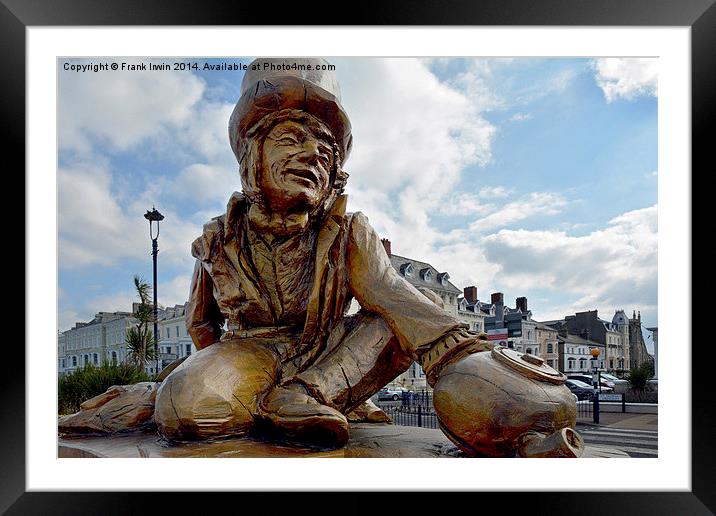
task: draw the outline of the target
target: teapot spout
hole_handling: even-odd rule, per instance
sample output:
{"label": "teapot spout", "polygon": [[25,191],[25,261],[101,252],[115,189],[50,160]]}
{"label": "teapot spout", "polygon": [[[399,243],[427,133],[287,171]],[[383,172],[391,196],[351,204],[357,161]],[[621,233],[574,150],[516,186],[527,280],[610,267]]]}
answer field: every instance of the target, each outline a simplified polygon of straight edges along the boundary
{"label": "teapot spout", "polygon": [[560,457],[571,458],[580,457],[584,451],[584,440],[574,429],[567,427],[558,430],[550,435],[546,435],[535,432],[528,432],[522,435],[518,440],[519,444],[517,450],[519,456],[535,458],[538,457]]}

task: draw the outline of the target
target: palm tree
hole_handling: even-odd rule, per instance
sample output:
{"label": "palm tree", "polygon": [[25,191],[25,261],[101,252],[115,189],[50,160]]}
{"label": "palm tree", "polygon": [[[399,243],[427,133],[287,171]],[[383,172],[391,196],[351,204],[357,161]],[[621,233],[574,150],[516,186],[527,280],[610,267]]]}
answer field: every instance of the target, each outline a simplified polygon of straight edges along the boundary
{"label": "palm tree", "polygon": [[134,310],[133,316],[137,322],[135,326],[131,327],[126,333],[125,340],[128,350],[127,361],[133,364],[140,370],[144,370],[147,361],[155,358],[155,343],[156,339],[150,327],[153,322],[153,307],[150,301],[151,288],[148,283],[139,276],[135,275],[133,279],[135,288],[140,301]]}

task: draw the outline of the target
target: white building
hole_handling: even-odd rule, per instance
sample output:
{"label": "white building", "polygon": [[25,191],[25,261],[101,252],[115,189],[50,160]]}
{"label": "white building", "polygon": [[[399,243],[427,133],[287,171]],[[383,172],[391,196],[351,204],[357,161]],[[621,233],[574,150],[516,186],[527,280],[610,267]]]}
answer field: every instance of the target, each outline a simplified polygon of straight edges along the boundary
{"label": "white building", "polygon": [[545,350],[538,340],[537,331],[538,322],[533,320],[531,311],[527,307],[527,297],[517,297],[514,309],[505,305],[503,293],[497,292],[491,294],[491,300],[490,305],[492,305],[491,315],[485,317],[485,328],[489,338],[490,333],[503,335],[507,332],[507,347],[523,353],[531,354],[545,358]]}
{"label": "white building", "polygon": [[126,357],[126,347],[124,343],[126,332],[135,322],[131,312],[98,312],[90,322],[77,322],[74,327],[58,335],[58,374],[62,375],[71,372],[88,364],[99,365],[107,361],[122,362]]}
{"label": "white building", "polygon": [[161,368],[165,367],[175,360],[186,357],[197,351],[195,346],[186,328],[185,318],[186,302],[185,304],[167,308],[159,312],[158,317],[158,331],[160,339],[159,346]]}
{"label": "white building", "polygon": [[597,366],[600,370],[606,370],[605,353],[605,346],[595,341],[588,340],[578,336],[569,334],[563,334],[558,337],[559,357],[559,371],[568,374],[584,373],[587,374],[592,374],[592,356],[591,351],[594,347],[600,350]]}
{"label": "white building", "polygon": [[[445,310],[460,320],[464,321],[460,316],[458,306],[458,297],[462,292],[449,281],[450,277],[447,272],[441,272],[431,265],[414,259],[392,254],[390,241],[386,239],[381,239],[394,269],[413,286],[430,296],[437,296],[442,302]],[[425,375],[419,364],[413,363],[407,371],[396,378],[391,384],[400,386],[410,389],[423,389],[428,388]]]}
{"label": "white building", "polygon": [[494,307],[490,304],[481,302],[477,298],[477,286],[470,286],[463,289],[463,297],[458,298],[458,308],[457,312],[459,320],[469,325],[469,329],[476,332],[485,332],[485,317],[494,316]]}
{"label": "white building", "polygon": [[[137,320],[132,317],[132,312],[100,312],[88,323],[77,322],[73,328],[58,335],[58,374],[62,375],[73,371],[89,363],[98,366],[107,362],[115,364],[125,362],[129,354],[126,343],[126,336],[129,329],[137,324]],[[175,307],[158,309],[159,357],[159,371],[176,359],[185,357],[197,351],[187,331],[184,320],[185,305],[176,305]],[[146,363],[146,372],[150,375],[156,374],[157,366],[156,359]],[[137,307],[135,302],[133,309]]]}
{"label": "white building", "polygon": [[541,355],[545,360],[547,365],[557,370],[559,366],[559,357],[558,334],[557,330],[544,324],[537,322],[535,330],[538,344],[541,351]]}

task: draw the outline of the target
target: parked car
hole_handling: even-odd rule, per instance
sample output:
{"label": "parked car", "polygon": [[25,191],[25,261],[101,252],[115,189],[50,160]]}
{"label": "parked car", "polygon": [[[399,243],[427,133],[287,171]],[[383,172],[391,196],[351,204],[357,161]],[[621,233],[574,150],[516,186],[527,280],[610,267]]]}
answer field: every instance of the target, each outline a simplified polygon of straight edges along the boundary
{"label": "parked car", "polygon": [[616,385],[623,384],[627,384],[628,382],[627,380],[619,378],[613,375],[606,373],[601,373],[601,378],[606,379]]}
{"label": "parked car", "polygon": [[397,387],[385,387],[378,392],[378,400],[391,400],[395,401],[400,400],[403,394],[404,389]]}
{"label": "parked car", "polygon": [[567,379],[564,384],[577,396],[578,400],[587,400],[591,401],[594,397],[594,390],[592,386],[581,381],[572,379]]}
{"label": "parked car", "polygon": [[[567,378],[577,380],[586,383],[591,386],[593,383],[592,376],[590,375],[576,374],[578,375],[567,375]],[[602,376],[600,382],[602,392],[605,392],[605,389],[609,389],[606,392],[613,390],[615,384]]]}

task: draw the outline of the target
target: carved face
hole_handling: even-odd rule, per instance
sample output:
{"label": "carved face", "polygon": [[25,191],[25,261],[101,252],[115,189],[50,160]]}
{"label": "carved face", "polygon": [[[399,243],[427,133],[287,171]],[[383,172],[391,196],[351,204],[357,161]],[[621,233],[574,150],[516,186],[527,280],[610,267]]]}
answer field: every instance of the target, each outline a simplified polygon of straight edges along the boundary
{"label": "carved face", "polygon": [[263,142],[261,169],[259,179],[259,187],[269,208],[275,211],[287,211],[297,208],[313,209],[325,200],[330,190],[330,175],[333,165],[333,151],[330,135],[311,128],[306,125],[289,119],[275,125],[269,132]]}

